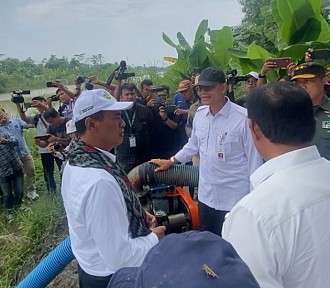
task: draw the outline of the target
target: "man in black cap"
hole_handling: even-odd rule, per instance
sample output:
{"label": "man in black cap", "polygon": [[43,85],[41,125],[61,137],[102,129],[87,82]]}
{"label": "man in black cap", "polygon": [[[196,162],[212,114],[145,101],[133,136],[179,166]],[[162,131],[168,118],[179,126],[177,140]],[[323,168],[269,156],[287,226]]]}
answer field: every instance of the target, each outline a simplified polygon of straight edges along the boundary
{"label": "man in black cap", "polygon": [[316,129],[315,135],[313,140],[313,144],[316,145],[322,157],[324,157],[330,161],[330,100],[325,94],[324,85],[328,82],[328,78],[326,75],[326,69],[321,65],[317,63],[313,62],[309,62],[297,66],[293,72],[293,76],[290,81],[292,81],[307,91],[312,101],[314,109],[314,113],[317,120]]}
{"label": "man in black cap", "polygon": [[262,165],[262,159],[256,150],[248,126],[246,109],[231,102],[225,95],[227,89],[224,72],[210,67],[203,70],[196,85],[203,106],[199,107],[194,118],[192,133],[187,144],[176,154],[168,160],[155,159],[151,162],[161,166],[156,171],[166,170],[176,163],[188,163],[196,153],[200,154],[198,201],[200,228],[202,232],[206,230],[220,235],[225,215],[242,198],[250,192],[250,182],[249,177],[255,169]]}

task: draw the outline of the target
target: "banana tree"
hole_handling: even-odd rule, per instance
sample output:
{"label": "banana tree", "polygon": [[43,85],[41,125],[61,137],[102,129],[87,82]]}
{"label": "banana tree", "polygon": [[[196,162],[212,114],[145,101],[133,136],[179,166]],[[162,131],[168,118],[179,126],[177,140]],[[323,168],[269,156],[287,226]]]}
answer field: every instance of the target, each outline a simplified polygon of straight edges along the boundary
{"label": "banana tree", "polygon": [[[309,47],[316,48],[330,48],[330,29],[328,24],[321,14],[321,4],[320,0],[273,0],[271,5],[273,16],[279,28],[278,34],[277,45],[279,52],[275,55],[268,52],[261,47],[255,44],[248,45],[248,49],[229,49],[229,52],[232,57],[230,65],[238,69],[244,74],[252,70],[259,71],[264,63],[268,58],[285,57],[291,57],[296,63],[300,63],[304,61],[304,55]],[[271,80],[275,80],[279,75],[274,71],[270,71],[266,76]]]}
{"label": "banana tree", "polygon": [[[193,46],[191,47],[180,32],[177,35],[179,44],[176,44],[163,32],[163,40],[168,44],[177,50],[178,60],[172,66],[170,70],[172,71],[176,71],[178,75],[181,79],[185,78],[189,78],[194,67],[197,67],[201,70],[210,66],[223,68],[228,67],[229,59],[228,48],[233,48],[233,36],[230,27],[224,27],[220,30],[210,30],[208,27],[208,20],[202,20],[196,32]],[[167,57],[166,56],[164,59],[173,60]]]}

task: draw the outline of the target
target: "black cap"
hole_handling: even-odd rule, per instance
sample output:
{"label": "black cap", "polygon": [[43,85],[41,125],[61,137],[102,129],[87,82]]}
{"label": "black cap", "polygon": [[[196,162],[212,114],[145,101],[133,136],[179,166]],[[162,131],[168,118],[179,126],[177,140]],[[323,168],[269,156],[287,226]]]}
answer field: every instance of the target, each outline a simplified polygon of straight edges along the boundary
{"label": "black cap", "polygon": [[42,96],[36,96],[31,99],[33,101],[46,101],[46,99]]}
{"label": "black cap", "polygon": [[296,79],[310,79],[314,78],[318,76],[325,75],[326,73],[326,69],[321,65],[317,63],[313,62],[307,62],[297,66],[293,72],[294,73],[291,79],[291,81],[295,80]]}
{"label": "black cap", "polygon": [[120,269],[114,273],[107,287],[108,288],[136,288],[159,287],[165,288],[182,287],[210,287],[233,288],[260,288],[260,287],[247,265],[239,256],[232,245],[217,235],[207,231],[202,232],[192,231],[177,234],[173,233],[168,235],[163,239],[149,251],[140,267],[125,267]]}
{"label": "black cap", "polygon": [[209,67],[205,69],[200,73],[198,83],[194,86],[211,86],[215,85],[219,83],[225,83],[225,76],[223,72],[222,71],[212,67]]}

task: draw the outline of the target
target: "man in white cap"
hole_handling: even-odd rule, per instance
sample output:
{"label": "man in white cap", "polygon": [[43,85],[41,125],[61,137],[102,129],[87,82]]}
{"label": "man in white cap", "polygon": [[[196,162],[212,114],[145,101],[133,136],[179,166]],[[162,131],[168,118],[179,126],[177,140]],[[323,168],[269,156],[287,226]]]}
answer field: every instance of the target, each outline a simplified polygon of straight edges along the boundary
{"label": "man in white cap", "polygon": [[247,106],[246,105],[246,97],[253,89],[257,87],[257,83],[259,76],[257,72],[253,71],[252,71],[245,75],[245,88],[246,94],[237,99],[236,99],[235,103],[243,107]]}
{"label": "man in white cap", "polygon": [[115,162],[115,156],[108,152],[123,142],[123,136],[125,123],[121,117],[121,111],[128,109],[132,106],[133,102],[119,102],[104,89],[97,89],[82,92],[75,104],[73,112],[73,118],[80,139],[71,143],[68,160],[64,168],[62,182],[62,195],[67,216],[72,249],[78,263],[78,271],[80,287],[106,287],[113,273],[124,266],[135,267],[140,265],[150,248],[154,246],[164,234],[165,226],[156,227],[155,217],[145,212],[136,196],[126,175]]}

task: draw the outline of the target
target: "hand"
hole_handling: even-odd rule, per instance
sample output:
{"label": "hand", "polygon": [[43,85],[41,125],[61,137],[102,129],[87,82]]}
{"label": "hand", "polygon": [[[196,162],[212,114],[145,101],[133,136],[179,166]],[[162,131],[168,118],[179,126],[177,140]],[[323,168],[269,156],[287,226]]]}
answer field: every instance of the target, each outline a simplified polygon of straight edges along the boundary
{"label": "hand", "polygon": [[161,106],[159,108],[159,114],[163,121],[164,120],[165,121],[168,117],[166,111],[165,113],[164,108],[165,107]]}
{"label": "hand", "polygon": [[52,144],[47,147],[49,152],[53,154],[54,153],[56,152],[54,148],[54,144]]}
{"label": "hand", "polygon": [[151,230],[158,238],[159,239],[163,238],[165,235],[166,227],[164,226],[159,226],[157,227],[151,228]]}
{"label": "hand", "polygon": [[260,72],[261,75],[264,75],[270,70],[278,68],[276,67],[276,63],[272,61],[271,57],[270,59],[267,59],[262,68]]}
{"label": "hand", "polygon": [[176,115],[183,115],[188,114],[188,110],[184,110],[184,109],[179,108],[175,110],[174,113]]}
{"label": "hand", "polygon": [[155,99],[151,99],[147,102],[147,106],[149,107],[153,107],[157,104],[156,103]]}
{"label": "hand", "polygon": [[47,141],[51,143],[58,142],[61,140],[61,139],[57,137],[52,135]]}
{"label": "hand", "polygon": [[294,76],[294,73],[297,66],[295,65],[297,64],[291,63],[287,66],[287,69],[288,73],[291,77]]}
{"label": "hand", "polygon": [[155,216],[150,213],[146,211],[145,210],[147,217],[147,219],[149,224],[149,228],[153,228],[157,226],[157,221]]}
{"label": "hand", "polygon": [[48,106],[42,102],[37,100],[33,100],[31,103],[31,107],[39,108],[45,111],[48,109]]}
{"label": "hand", "polygon": [[155,172],[162,171],[166,170],[173,166],[174,164],[171,160],[161,159],[151,159],[149,162],[157,165],[161,167],[156,168],[155,171]]}
{"label": "hand", "polygon": [[53,87],[61,89],[60,88],[60,87],[64,87],[62,83],[60,81],[54,80],[56,81],[52,81],[52,83]]}
{"label": "hand", "polygon": [[167,98],[164,103],[164,106],[169,106],[171,103],[169,98]]}
{"label": "hand", "polygon": [[313,52],[313,50],[314,49],[310,48],[306,51],[308,52],[305,52],[305,62],[313,62],[313,60],[311,56],[311,52]]}
{"label": "hand", "polygon": [[35,145],[40,146],[41,142],[44,142],[42,140],[35,138],[33,138],[34,144],[37,144]]}
{"label": "hand", "polygon": [[95,75],[89,77],[89,81],[94,84],[97,84],[98,83],[98,79],[97,76],[93,76]]}

